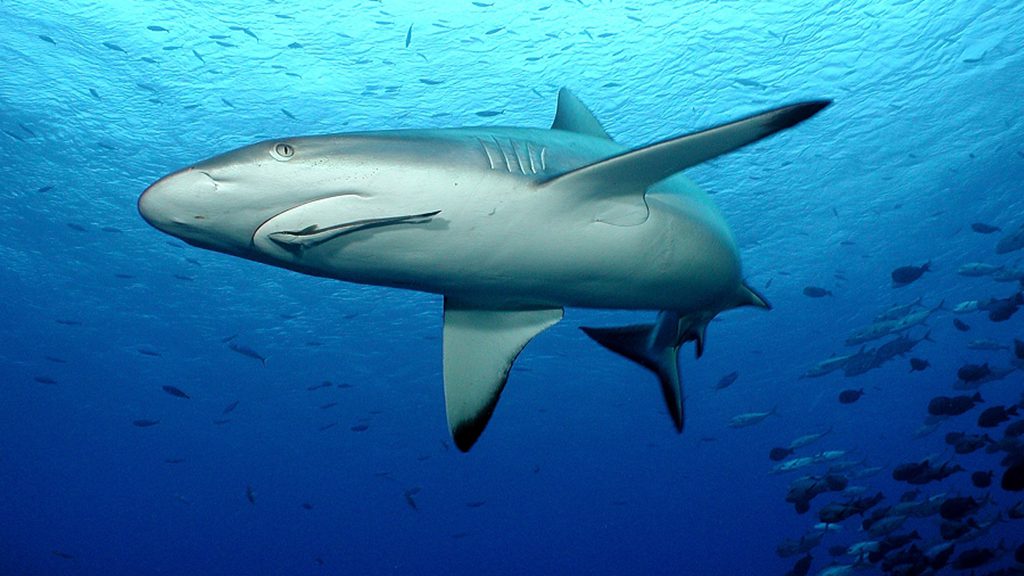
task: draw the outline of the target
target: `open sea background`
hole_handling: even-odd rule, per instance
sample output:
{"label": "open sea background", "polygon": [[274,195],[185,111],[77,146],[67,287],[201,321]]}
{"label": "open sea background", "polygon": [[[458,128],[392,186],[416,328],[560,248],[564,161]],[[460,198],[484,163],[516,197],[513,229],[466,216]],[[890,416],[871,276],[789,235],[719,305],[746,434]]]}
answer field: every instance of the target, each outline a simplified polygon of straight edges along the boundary
{"label": "open sea background", "polygon": [[[967,362],[1009,366],[1011,352],[968,350],[969,340],[1024,338],[1023,313],[996,324],[982,312],[957,315],[972,331],[955,330],[950,309],[960,301],[1011,297],[1021,286],[956,274],[969,261],[1023,267],[1021,250],[997,256],[995,243],[1024,224],[1024,5],[1018,0],[628,2],[579,0],[213,2],[0,0],[0,312],[0,575],[201,574],[784,574],[799,556],[779,558],[777,545],[808,533],[820,507],[844,496],[820,495],[804,516],[783,500],[794,475],[772,475],[768,451],[804,434],[832,430],[797,456],[844,449],[843,459],[884,470],[850,482],[895,503],[908,486],[891,480],[891,468],[931,456],[975,470],[999,469],[1000,454],[955,455],[942,439],[947,431],[976,431],[974,410],[917,439],[930,397],[952,393],[958,368]],[[525,348],[482,441],[467,455],[450,446],[442,397],[440,297],[319,279],[187,246],[149,227],[135,211],[139,193],[164,174],[224,151],[268,138],[349,131],[482,125],[548,126],[562,85],[572,88],[620,143],[639,146],[794,101],[831,97],[835,104],[805,124],[686,172],[717,202],[738,239],[748,281],[770,299],[775,310],[725,312],[709,329],[707,352],[698,362],[687,345],[681,359],[688,397],[687,431],[674,433],[653,375],[591,342],[577,327],[649,321],[653,314],[576,310]],[[890,306],[915,300],[945,307],[911,332],[931,368],[913,374],[902,357],[860,376],[799,377],[821,359],[857,351],[843,340]],[[978,572],[1012,564],[1024,521],[1012,519],[962,549],[1006,544],[1010,551]],[[825,549],[865,539],[856,516],[814,548],[812,574],[834,562]],[[985,406],[1021,401],[1023,371],[983,386]],[[933,269],[908,287],[892,288],[890,270],[929,261]],[[922,490],[984,496],[963,472]],[[753,428],[730,429],[730,417],[777,407],[777,413]],[[998,488],[998,475],[982,520],[1021,499]],[[265,366],[227,348],[230,337],[268,357]],[[841,406],[836,395],[847,387],[866,391],[857,403]],[[933,544],[937,522],[908,520]],[[834,296],[809,299],[804,286],[826,287]],[[975,221],[1003,228],[993,235],[974,232]],[[736,383],[716,392],[713,385],[735,370]],[[187,391],[188,401],[163,392],[166,384]]]}

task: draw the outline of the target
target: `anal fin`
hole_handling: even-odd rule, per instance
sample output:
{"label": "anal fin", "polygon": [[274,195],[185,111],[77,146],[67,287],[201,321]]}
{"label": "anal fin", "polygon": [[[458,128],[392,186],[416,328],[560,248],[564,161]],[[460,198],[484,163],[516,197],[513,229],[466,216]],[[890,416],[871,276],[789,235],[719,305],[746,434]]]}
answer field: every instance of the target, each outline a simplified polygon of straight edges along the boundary
{"label": "anal fin", "polygon": [[443,361],[446,410],[450,432],[457,447],[464,452],[469,450],[480,436],[489,421],[505,385],[514,360],[532,338],[561,319],[564,313],[561,308],[522,310],[501,310],[481,309],[446,297],[444,312]]}

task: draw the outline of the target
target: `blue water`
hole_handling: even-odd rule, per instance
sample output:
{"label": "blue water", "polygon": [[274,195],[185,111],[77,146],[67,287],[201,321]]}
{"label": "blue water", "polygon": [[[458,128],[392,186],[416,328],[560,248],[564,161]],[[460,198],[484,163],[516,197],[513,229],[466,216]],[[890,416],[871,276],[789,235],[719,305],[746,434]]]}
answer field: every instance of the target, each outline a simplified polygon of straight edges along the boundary
{"label": "blue water", "polygon": [[[969,470],[999,469],[1000,454],[954,455],[942,438],[949,430],[975,431],[976,410],[914,440],[932,395],[951,394],[958,367],[968,362],[1009,365],[1010,352],[969,350],[968,340],[1024,338],[1023,313],[996,324],[980,313],[957,316],[973,329],[956,331],[949,308],[962,301],[1011,296],[1019,286],[956,274],[969,261],[1021,267],[1024,252],[996,255],[995,242],[1024,223],[1023,12],[1020,1],[795,2],[742,0],[712,3],[579,1],[509,2],[114,2],[0,1],[0,216],[0,383],[0,574],[783,574],[799,556],[779,559],[775,546],[812,528],[816,509],[842,496],[819,495],[810,514],[798,515],[783,499],[794,475],[772,475],[768,451],[806,433],[833,430],[803,455],[834,449],[883,472],[851,482],[894,503],[908,486],[890,480],[892,467],[931,456],[954,460]],[[776,308],[727,312],[710,327],[707,352],[699,362],[686,347],[682,361],[688,396],[688,430],[679,437],[667,417],[654,376],[590,342],[577,327],[649,321],[651,314],[574,310],[522,353],[488,430],[468,455],[452,448],[445,423],[441,378],[440,297],[319,279],[187,246],[149,227],[135,211],[138,195],[160,176],[214,154],[275,136],[482,124],[547,127],[563,84],[589,105],[617,142],[636,147],[790,102],[827,96],[835,105],[796,128],[688,171],[715,199],[736,234],[748,279]],[[903,357],[859,377],[799,378],[816,362],[848,349],[845,338],[887,307],[917,299],[947,306],[928,321],[932,340],[914,349],[932,368],[912,375]],[[1012,565],[1024,521],[1014,519],[960,549],[1004,543],[1010,550],[986,568]],[[826,548],[863,540],[856,517],[814,550],[813,574],[831,564]],[[984,386],[985,406],[1020,401],[1024,372]],[[933,270],[908,287],[892,289],[890,270],[930,260]],[[984,496],[962,473],[923,490]],[[776,407],[779,412],[754,428],[731,429],[731,416]],[[997,487],[980,520],[1021,499]],[[266,365],[231,351],[223,341],[229,337],[266,355]],[[835,397],[845,387],[866,390],[858,403],[840,406]],[[931,519],[908,521],[932,544],[938,523]],[[801,294],[811,284],[835,294],[814,300]],[[716,393],[714,383],[737,370],[736,384]],[[995,235],[975,233],[973,221],[1002,227]],[[188,401],[163,392],[165,384],[188,391]]]}

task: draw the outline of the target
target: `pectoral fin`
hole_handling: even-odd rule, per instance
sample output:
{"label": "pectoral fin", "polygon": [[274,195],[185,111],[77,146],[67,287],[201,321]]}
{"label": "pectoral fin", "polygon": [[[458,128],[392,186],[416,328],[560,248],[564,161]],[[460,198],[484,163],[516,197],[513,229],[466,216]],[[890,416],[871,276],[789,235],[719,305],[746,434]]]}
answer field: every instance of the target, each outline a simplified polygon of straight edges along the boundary
{"label": "pectoral fin", "polygon": [[590,164],[554,177],[542,183],[543,187],[580,191],[588,195],[643,195],[648,187],[674,174],[754,142],[806,120],[828,105],[830,101],[823,100],[800,103],[775,109],[701,131],[663,141]]}
{"label": "pectoral fin", "polygon": [[487,425],[506,382],[514,360],[532,338],[561,319],[564,311],[560,308],[528,310],[484,310],[446,297],[444,313],[443,356],[444,384],[447,416],[450,432],[457,447],[464,452],[471,448]]}

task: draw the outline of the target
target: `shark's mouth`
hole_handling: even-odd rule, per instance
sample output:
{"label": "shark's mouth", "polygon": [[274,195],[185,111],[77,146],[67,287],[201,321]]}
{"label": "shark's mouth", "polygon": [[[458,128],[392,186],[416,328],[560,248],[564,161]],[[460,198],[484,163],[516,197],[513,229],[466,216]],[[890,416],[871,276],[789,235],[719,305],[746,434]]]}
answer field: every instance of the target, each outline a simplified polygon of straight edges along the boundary
{"label": "shark's mouth", "polygon": [[378,228],[408,224],[422,224],[430,222],[441,210],[423,211],[404,213],[385,212],[385,208],[362,196],[353,193],[314,200],[286,210],[267,220],[253,233],[252,242],[255,248],[264,252],[271,252],[275,249],[282,249],[298,257],[305,251],[354,233]]}

